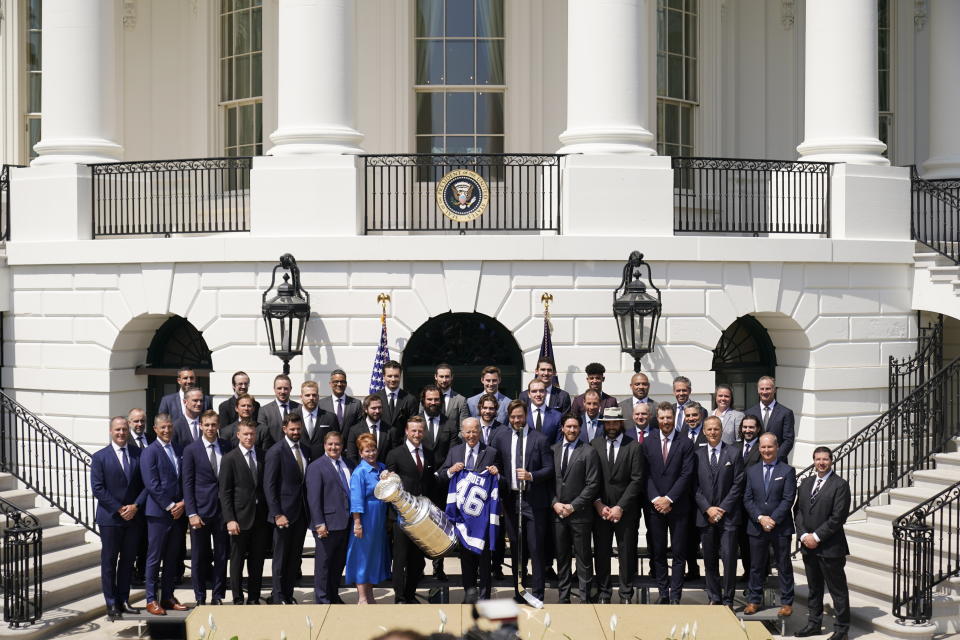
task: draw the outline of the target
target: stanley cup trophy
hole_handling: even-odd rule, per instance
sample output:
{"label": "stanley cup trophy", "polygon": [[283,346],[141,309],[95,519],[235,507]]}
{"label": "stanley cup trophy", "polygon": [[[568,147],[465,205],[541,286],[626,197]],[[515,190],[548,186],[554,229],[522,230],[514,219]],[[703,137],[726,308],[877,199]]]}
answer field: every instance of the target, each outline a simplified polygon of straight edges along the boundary
{"label": "stanley cup trophy", "polygon": [[403,489],[401,477],[391,472],[378,482],[374,490],[375,497],[385,502],[391,503],[401,517],[399,521],[402,529],[421,549],[425,554],[432,558],[440,558],[454,549],[458,543],[454,526],[443,512],[426,497],[413,495]]}

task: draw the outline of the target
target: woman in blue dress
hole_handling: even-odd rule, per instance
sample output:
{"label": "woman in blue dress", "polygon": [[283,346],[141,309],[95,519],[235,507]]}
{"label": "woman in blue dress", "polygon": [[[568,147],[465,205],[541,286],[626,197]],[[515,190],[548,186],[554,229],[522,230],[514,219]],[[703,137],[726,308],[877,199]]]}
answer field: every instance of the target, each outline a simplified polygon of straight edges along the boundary
{"label": "woman in blue dress", "polygon": [[353,534],[349,541],[346,566],[346,583],[356,583],[358,591],[358,604],[374,604],[373,586],[390,578],[390,553],[387,537],[386,519],[388,504],[374,497],[374,489],[385,466],[377,461],[378,448],[375,439],[370,433],[359,435],[356,442],[362,460],[352,473],[350,481],[350,508],[353,518]]}

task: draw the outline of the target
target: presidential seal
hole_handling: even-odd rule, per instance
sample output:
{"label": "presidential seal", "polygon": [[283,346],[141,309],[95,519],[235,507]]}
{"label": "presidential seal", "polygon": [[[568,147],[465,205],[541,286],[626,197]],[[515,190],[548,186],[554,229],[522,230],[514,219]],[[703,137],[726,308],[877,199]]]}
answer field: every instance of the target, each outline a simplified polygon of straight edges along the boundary
{"label": "presidential seal", "polygon": [[478,174],[469,170],[461,169],[449,172],[438,182],[436,189],[436,196],[438,208],[447,217],[455,222],[464,223],[474,220],[483,214],[489,203],[489,188],[487,182]]}

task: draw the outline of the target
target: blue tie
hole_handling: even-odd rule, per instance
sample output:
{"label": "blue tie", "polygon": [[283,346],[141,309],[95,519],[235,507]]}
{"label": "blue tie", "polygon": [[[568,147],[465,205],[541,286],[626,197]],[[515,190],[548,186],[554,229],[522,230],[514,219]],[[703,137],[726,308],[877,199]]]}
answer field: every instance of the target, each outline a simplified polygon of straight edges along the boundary
{"label": "blue tie", "polygon": [[128,459],[127,451],[126,447],[121,447],[122,456],[123,464],[123,470],[129,483],[131,477],[130,467]]}
{"label": "blue tie", "polygon": [[179,473],[178,465],[176,459],[176,457],[173,450],[172,445],[168,444],[163,448],[165,448],[167,455],[173,466],[176,472]]}
{"label": "blue tie", "polygon": [[340,479],[342,485],[345,491],[345,492],[349,493],[349,489],[347,481],[342,465],[342,461],[338,459],[335,462]]}
{"label": "blue tie", "polygon": [[765,492],[768,492],[772,474],[773,465],[769,464],[764,464],[764,484]]}

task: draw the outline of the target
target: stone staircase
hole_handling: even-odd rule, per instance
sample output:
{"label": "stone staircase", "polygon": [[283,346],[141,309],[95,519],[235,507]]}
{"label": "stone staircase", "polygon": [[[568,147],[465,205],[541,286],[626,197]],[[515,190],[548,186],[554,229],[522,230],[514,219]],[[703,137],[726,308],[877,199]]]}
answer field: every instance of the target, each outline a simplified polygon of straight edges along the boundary
{"label": "stone staircase", "polygon": [[[84,527],[61,517],[61,511],[54,507],[45,506],[43,499],[32,490],[20,488],[16,478],[10,474],[0,473],[0,497],[29,512],[38,518],[43,529],[43,618],[35,624],[19,629],[10,629],[0,624],[0,638],[13,638],[28,639],[48,637],[56,633],[77,627],[85,621],[104,615],[105,607],[101,592],[100,573],[100,549],[99,538]],[[131,601],[142,599],[143,590],[131,592]]]}
{"label": "stone staircase", "polygon": [[[927,639],[960,633],[960,577],[945,581],[935,589],[933,616],[933,624],[922,626],[903,625],[890,613],[893,578],[891,571],[894,562],[892,522],[898,517],[942,490],[960,481],[960,455],[956,438],[950,447],[952,451],[935,455],[936,468],[913,473],[913,486],[888,491],[889,504],[867,507],[848,521],[845,530],[851,552],[847,560],[846,571],[851,599],[852,625],[861,630],[872,630],[893,638]],[[805,575],[799,554],[794,564],[795,573]],[[798,588],[798,596],[805,601],[807,590]],[[827,595],[824,600],[829,603],[831,599]]]}
{"label": "stone staircase", "polygon": [[914,258],[912,308],[938,313],[954,318],[960,318],[960,266],[924,245],[916,243]]}

